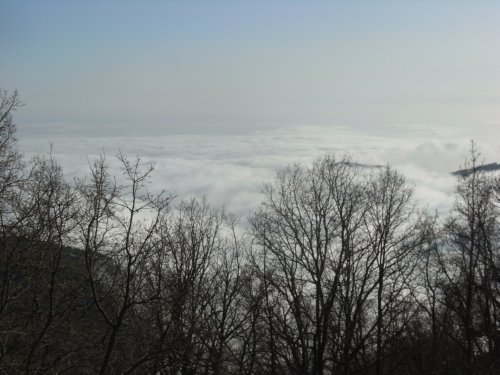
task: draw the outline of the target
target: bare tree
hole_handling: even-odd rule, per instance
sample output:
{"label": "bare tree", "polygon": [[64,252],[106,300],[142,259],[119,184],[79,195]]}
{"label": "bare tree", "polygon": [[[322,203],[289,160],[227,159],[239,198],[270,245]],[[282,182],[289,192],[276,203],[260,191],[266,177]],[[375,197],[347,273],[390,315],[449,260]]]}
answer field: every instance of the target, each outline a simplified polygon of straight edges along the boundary
{"label": "bare tree", "polygon": [[407,186],[403,177],[389,167],[376,174],[369,173],[347,159],[336,160],[333,156],[327,156],[317,161],[308,169],[296,165],[279,174],[274,184],[267,185],[264,191],[265,199],[261,209],[250,219],[256,243],[255,266],[264,282],[270,284],[268,300],[273,300],[271,316],[267,319],[280,344],[274,343],[282,363],[290,372],[322,374],[326,371],[348,373],[370,369],[373,357],[375,372],[382,373],[385,369],[382,359],[390,354],[385,348],[406,329],[414,313],[411,290],[421,237],[418,225],[418,217],[412,198],[412,190]]}
{"label": "bare tree", "polygon": [[166,257],[161,270],[166,287],[162,296],[162,304],[161,327],[168,337],[165,355],[162,366],[172,374],[193,374],[207,371],[210,367],[214,371],[221,371],[223,349],[232,335],[233,315],[235,293],[233,289],[238,277],[239,260],[236,256],[234,244],[229,244],[224,234],[224,213],[211,209],[205,201],[182,201],[173,214],[168,216],[162,224],[161,245]]}
{"label": "bare tree", "polygon": [[479,166],[479,155],[473,143],[465,174],[459,178],[455,205],[448,221],[426,215],[419,209],[403,176],[390,167],[367,169],[345,157],[324,156],[309,166],[294,165],[280,172],[264,189],[264,201],[250,219],[250,229],[245,233],[232,216],[210,207],[206,200],[187,199],[171,209],[172,196],[162,192],[153,195],[147,188],[154,167],[118,154],[121,175],[114,177],[102,155],[91,162],[89,175],[73,184],[65,182],[62,170],[51,155],[25,160],[17,150],[12,114],[21,104],[17,95],[0,90],[0,373],[107,373],[218,374],[354,374],[434,373],[495,374],[500,366],[500,179],[485,174]]}
{"label": "bare tree", "polygon": [[12,112],[16,110],[21,104],[17,92],[10,95],[4,90],[0,90],[0,213],[1,235],[0,239],[2,252],[1,255],[2,266],[0,300],[0,313],[1,315],[10,297],[10,267],[12,263],[12,257],[15,252],[10,242],[19,225],[14,206],[15,197],[19,190],[19,185],[23,179],[23,169],[22,156],[16,149],[15,126],[12,121]]}
{"label": "bare tree", "polygon": [[204,319],[207,326],[207,345],[209,368],[213,374],[221,374],[237,370],[236,361],[239,356],[238,351],[242,349],[237,338],[250,314],[249,310],[243,310],[241,306],[244,302],[243,295],[243,281],[242,274],[244,266],[244,253],[241,244],[243,240],[236,234],[236,218],[228,216],[226,220],[225,230],[230,233],[224,233],[225,241],[221,243],[222,247],[213,261],[213,275],[209,292],[209,300],[207,313]]}
{"label": "bare tree", "polygon": [[16,149],[16,139],[15,135],[16,129],[12,119],[13,112],[23,105],[19,98],[17,91],[11,94],[4,90],[0,89],[0,197],[4,197],[7,189],[18,181],[20,171],[22,170],[22,156]]}
{"label": "bare tree", "polygon": [[0,319],[0,326],[11,328],[2,332],[5,360],[11,371],[21,371],[20,363],[25,373],[42,373],[49,369],[66,368],[74,353],[73,349],[78,345],[65,345],[63,337],[67,336],[67,321],[71,317],[81,295],[81,277],[78,281],[68,275],[68,256],[65,244],[72,242],[72,232],[78,222],[79,217],[75,204],[77,197],[75,190],[64,181],[61,169],[51,157],[37,157],[29,163],[30,169],[25,179],[17,185],[16,192],[10,195],[10,219],[16,226],[2,226],[10,230],[2,252],[3,258],[2,265],[4,276],[2,283],[5,298]]}
{"label": "bare tree", "polygon": [[11,372],[41,373],[48,369],[65,368],[68,364],[67,359],[73,354],[72,349],[64,345],[62,338],[65,330],[64,319],[69,317],[80,289],[78,284],[63,276],[67,265],[63,255],[64,243],[69,242],[70,234],[79,219],[74,206],[76,196],[74,190],[64,182],[62,171],[52,157],[39,156],[26,163],[16,148],[15,127],[12,121],[12,114],[21,104],[16,91],[11,96],[3,90],[0,94],[0,218],[1,222],[0,251],[0,343],[0,370]]}
{"label": "bare tree", "polygon": [[391,370],[391,366],[384,365],[384,359],[391,355],[385,349],[392,339],[397,338],[404,332],[412,318],[412,314],[415,310],[411,291],[414,287],[412,283],[420,248],[423,238],[420,234],[415,205],[412,200],[413,191],[406,183],[404,177],[389,167],[385,167],[370,181],[368,193],[369,208],[365,218],[365,222],[372,252],[375,256],[376,274],[376,286],[375,373],[378,375]]}
{"label": "bare tree", "polygon": [[[452,216],[446,225],[446,239],[440,252],[441,271],[446,278],[445,290],[448,304],[455,316],[458,329],[449,332],[462,350],[462,366],[464,374],[472,374],[477,369],[481,368],[483,372],[493,373],[495,362],[494,356],[498,334],[499,315],[498,268],[499,241],[498,212],[494,202],[494,181],[478,168],[479,154],[474,143],[471,143],[470,157],[465,166],[471,173],[458,181],[456,201]],[[481,364],[483,358],[487,358],[486,364]]]}
{"label": "bare tree", "polygon": [[448,294],[446,290],[447,280],[442,270],[442,258],[439,254],[446,236],[441,224],[437,222],[438,217],[428,217],[424,224],[423,232],[424,241],[417,266],[417,275],[416,286],[412,292],[415,302],[421,310],[417,320],[418,326],[413,338],[416,363],[413,365],[423,373],[429,373],[433,371],[444,372],[450,369],[450,364],[457,362],[456,354],[458,351],[455,342],[451,339],[450,334],[453,330],[453,323],[451,315],[451,306],[448,300]]}
{"label": "bare tree", "polygon": [[101,340],[104,344],[99,373],[112,372],[122,371],[132,364],[135,358],[141,358],[144,353],[128,353],[133,358],[126,361],[118,355],[112,356],[117,345],[125,345],[124,342],[133,342],[134,338],[129,336],[132,332],[126,329],[130,327],[133,310],[159,297],[155,290],[148,289],[151,293],[144,293],[151,258],[155,253],[157,245],[155,235],[165,211],[168,207],[171,197],[162,193],[153,196],[145,190],[148,179],[153,169],[152,165],[142,172],[139,157],[132,164],[120,153],[117,158],[121,161],[123,176],[125,181],[123,185],[118,186],[108,173],[108,169],[103,157],[97,158],[91,168],[89,179],[81,181],[80,186],[85,216],[80,225],[81,240],[85,255],[86,266],[94,303],[107,327]]}
{"label": "bare tree", "polygon": [[308,373],[321,374],[328,368],[333,369],[335,358],[325,356],[327,346],[334,352],[340,350],[338,337],[346,331],[332,328],[335,308],[339,305],[346,283],[352,280],[349,274],[357,256],[367,247],[357,235],[362,229],[362,218],[366,208],[365,196],[362,188],[364,181],[357,168],[352,168],[348,159],[338,161],[331,155],[317,161],[310,170],[296,165],[279,174],[274,184],[267,185],[264,191],[265,200],[261,209],[251,220],[256,243],[261,249],[261,261],[256,267],[273,291],[272,299],[280,301],[278,305],[273,303],[273,315],[270,321],[285,350],[279,350],[281,361],[293,373]]}

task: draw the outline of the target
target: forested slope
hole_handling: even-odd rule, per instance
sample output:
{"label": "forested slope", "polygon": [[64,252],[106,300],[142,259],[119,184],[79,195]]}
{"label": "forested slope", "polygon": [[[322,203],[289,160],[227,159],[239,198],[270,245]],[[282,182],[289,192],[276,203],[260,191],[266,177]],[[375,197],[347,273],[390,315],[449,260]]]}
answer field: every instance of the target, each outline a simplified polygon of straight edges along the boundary
{"label": "forested slope", "polygon": [[12,114],[21,103],[16,94],[1,93],[0,119],[0,373],[30,373],[116,374],[120,373],[211,374],[495,374],[500,370],[500,283],[499,212],[500,182],[479,167],[478,152],[473,145],[463,175],[457,179],[456,202],[449,217],[437,217],[420,208],[403,176],[391,167],[367,168],[347,158],[330,155],[321,156],[310,168],[295,164],[282,171],[263,190],[263,200],[243,227],[225,210],[213,209],[204,199],[176,202],[170,193],[153,194],[147,190],[154,168],[143,169],[139,159],[131,160],[120,154],[121,170],[110,171],[103,156],[92,161],[87,175],[72,184],[65,181],[63,172],[50,155],[27,160],[17,151]]}

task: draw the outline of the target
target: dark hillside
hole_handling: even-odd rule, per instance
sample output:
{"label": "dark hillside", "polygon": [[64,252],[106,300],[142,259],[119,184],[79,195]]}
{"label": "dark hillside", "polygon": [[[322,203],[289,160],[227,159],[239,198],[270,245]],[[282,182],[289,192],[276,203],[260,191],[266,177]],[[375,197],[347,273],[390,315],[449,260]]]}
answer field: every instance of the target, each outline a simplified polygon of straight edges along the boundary
{"label": "dark hillside", "polygon": [[474,171],[485,172],[491,172],[495,171],[500,170],[500,164],[499,164],[495,162],[478,166],[474,168],[465,169],[459,170],[452,172],[452,175],[463,177],[467,177],[474,173]]}

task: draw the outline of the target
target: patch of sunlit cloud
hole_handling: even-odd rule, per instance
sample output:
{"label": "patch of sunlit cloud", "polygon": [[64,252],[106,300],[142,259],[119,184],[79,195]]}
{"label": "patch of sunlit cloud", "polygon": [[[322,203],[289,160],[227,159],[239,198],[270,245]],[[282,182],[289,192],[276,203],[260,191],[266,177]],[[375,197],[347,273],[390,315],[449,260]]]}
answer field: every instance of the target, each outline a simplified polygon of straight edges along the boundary
{"label": "patch of sunlit cloud", "polygon": [[[132,159],[139,155],[144,167],[155,164],[150,188],[154,191],[166,190],[176,195],[179,199],[205,196],[214,207],[225,206],[227,210],[240,216],[245,216],[257,207],[262,198],[261,191],[263,184],[272,180],[276,172],[297,161],[307,166],[315,159],[327,153],[334,153],[340,157],[347,153],[354,161],[369,165],[390,164],[406,176],[407,181],[415,188],[415,195],[419,202],[430,209],[446,214],[453,201],[453,192],[457,179],[449,174],[461,165],[468,155],[471,140],[459,129],[434,129],[421,126],[408,128],[406,132],[393,132],[389,129],[385,133],[365,132],[344,127],[311,126],[254,131],[243,134],[198,134],[141,136],[73,137],[69,134],[51,135],[51,139],[38,136],[20,138],[21,149],[29,156],[50,151],[49,140],[53,145],[53,154],[63,167],[68,180],[85,175],[93,158],[104,152],[114,174],[119,175],[119,163],[114,157],[119,150]],[[486,162],[491,162],[498,153],[498,146],[493,138],[483,137],[478,145]]]}

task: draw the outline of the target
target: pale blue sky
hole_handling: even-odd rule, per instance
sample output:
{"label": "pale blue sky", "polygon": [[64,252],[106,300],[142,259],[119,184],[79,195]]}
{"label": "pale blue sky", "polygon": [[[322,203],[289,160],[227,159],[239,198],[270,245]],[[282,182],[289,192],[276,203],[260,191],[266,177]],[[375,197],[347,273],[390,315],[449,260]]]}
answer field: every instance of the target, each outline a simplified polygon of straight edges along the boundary
{"label": "pale blue sky", "polygon": [[9,90],[17,88],[27,105],[15,116],[22,132],[75,131],[95,135],[137,128],[164,134],[187,131],[204,133],[222,129],[238,132],[272,126],[278,127],[315,125],[356,127],[374,132],[383,127],[413,125],[470,127],[500,124],[500,1],[302,1],[43,1],[1,0],[0,5],[0,86]]}

